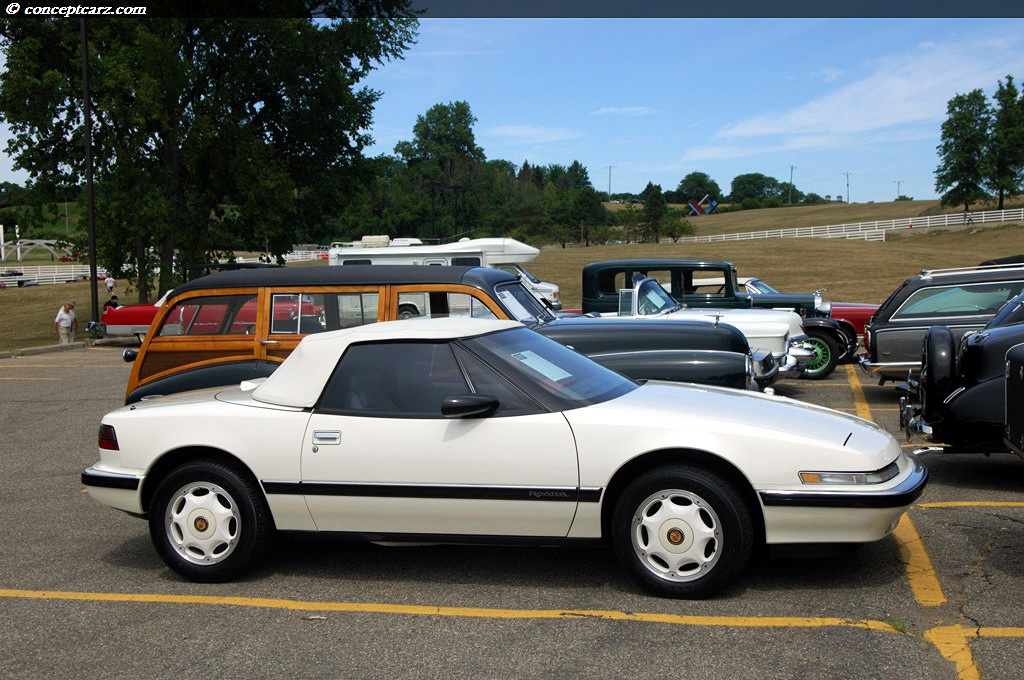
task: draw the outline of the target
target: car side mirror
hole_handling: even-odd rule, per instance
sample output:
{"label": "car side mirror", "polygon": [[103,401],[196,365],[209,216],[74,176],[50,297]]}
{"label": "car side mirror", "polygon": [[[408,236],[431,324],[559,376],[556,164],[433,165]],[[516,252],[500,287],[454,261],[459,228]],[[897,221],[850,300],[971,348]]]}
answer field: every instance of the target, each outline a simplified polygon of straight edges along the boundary
{"label": "car side mirror", "polygon": [[445,418],[458,418],[483,417],[491,414],[498,408],[499,404],[498,400],[492,397],[473,394],[446,397],[442,402],[441,413]]}
{"label": "car side mirror", "polygon": [[122,354],[123,360],[127,363],[132,363],[136,359],[138,352],[134,349],[125,349]]}

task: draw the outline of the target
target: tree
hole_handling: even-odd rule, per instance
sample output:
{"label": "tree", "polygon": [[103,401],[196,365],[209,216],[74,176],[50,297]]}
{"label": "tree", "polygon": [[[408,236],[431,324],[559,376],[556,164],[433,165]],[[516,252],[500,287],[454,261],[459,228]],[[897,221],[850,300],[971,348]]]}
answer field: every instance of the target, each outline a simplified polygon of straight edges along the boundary
{"label": "tree", "polygon": [[701,172],[691,172],[681,180],[675,192],[679,202],[687,202],[691,200],[700,201],[705,195],[710,200],[722,201],[722,193],[718,184],[708,174]]}
{"label": "tree", "polygon": [[996,105],[991,122],[991,132],[988,150],[987,175],[984,186],[998,196],[998,209],[1003,210],[1005,196],[1013,196],[1021,192],[1024,181],[1024,96],[1018,97],[1018,91],[1011,75],[1007,75],[1005,84],[1000,80],[994,98]]}
{"label": "tree", "polygon": [[642,211],[640,228],[643,240],[655,243],[659,241],[664,220],[668,212],[668,207],[660,185],[653,185],[650,181],[641,194],[641,199],[645,205]]}
{"label": "tree", "polygon": [[949,101],[947,107],[947,120],[941,125],[941,141],[937,149],[941,160],[936,172],[936,192],[944,192],[941,197],[941,205],[963,205],[966,212],[972,203],[982,199],[986,196],[982,187],[986,176],[986,156],[990,118],[990,112],[981,89],[976,89],[967,94],[958,94]]}
{"label": "tree", "polygon": [[[351,18],[315,23],[309,19],[222,20],[218,19],[112,20],[88,22],[98,258],[107,269],[128,273],[145,301],[152,287],[150,265],[160,263],[159,293],[168,290],[183,274],[182,267],[239,249],[267,250],[280,257],[295,240],[325,235],[327,207],[340,204],[364,171],[362,149],[372,141],[366,133],[379,92],[357,85],[376,65],[398,57],[414,38],[416,27],[406,0],[334,0],[325,4],[324,14]],[[0,44],[6,56],[6,70],[0,76],[0,114],[13,132],[7,149],[17,167],[29,171],[31,190],[44,193],[60,186],[80,186],[84,172],[80,39],[77,21],[0,21]]]}
{"label": "tree", "polygon": [[779,197],[779,182],[774,178],[758,173],[749,173],[736,176],[731,182],[730,202],[743,202],[744,199],[749,198],[759,202],[772,197]]}
{"label": "tree", "polygon": [[578,161],[574,160],[567,170],[567,174],[570,182],[570,188],[580,190],[593,188],[587,169]]}

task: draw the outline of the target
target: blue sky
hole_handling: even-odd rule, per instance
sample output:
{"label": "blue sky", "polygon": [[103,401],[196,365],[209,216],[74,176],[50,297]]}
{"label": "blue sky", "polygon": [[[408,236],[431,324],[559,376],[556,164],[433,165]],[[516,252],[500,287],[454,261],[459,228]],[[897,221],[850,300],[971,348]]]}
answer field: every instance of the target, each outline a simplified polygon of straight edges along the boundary
{"label": "blue sky", "polygon": [[[898,192],[918,199],[934,198],[935,149],[950,97],[980,87],[989,95],[1008,73],[1024,81],[1024,20],[937,19],[728,19],[613,19],[422,19],[419,40],[402,59],[376,70],[364,83],[384,93],[375,111],[371,154],[392,153],[396,142],[411,139],[415,118],[437,103],[465,100],[478,120],[473,131],[487,158],[539,164],[582,162],[597,189],[607,190],[611,165],[611,191],[640,192],[649,180],[671,190],[689,171],[707,172],[727,193],[733,176],[756,171],[788,182],[791,170],[794,184],[804,192],[848,196],[855,202],[892,200]],[[28,175],[11,170],[9,158],[0,153],[0,180],[24,182]],[[6,145],[6,128],[0,128],[0,148]]]}

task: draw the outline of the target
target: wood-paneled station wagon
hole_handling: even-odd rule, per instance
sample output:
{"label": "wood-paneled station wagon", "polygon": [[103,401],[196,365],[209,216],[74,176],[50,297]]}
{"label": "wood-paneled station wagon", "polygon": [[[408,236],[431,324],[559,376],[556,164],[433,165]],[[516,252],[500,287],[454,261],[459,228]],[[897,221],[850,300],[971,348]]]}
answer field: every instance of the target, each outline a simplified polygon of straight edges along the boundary
{"label": "wood-paneled station wagon", "polygon": [[127,350],[125,359],[134,362],[126,393],[126,404],[157,395],[230,384],[270,375],[306,335],[412,316],[458,316],[516,320],[633,379],[660,379],[697,382],[735,388],[764,387],[778,378],[778,366],[769,352],[752,352],[744,334],[729,325],[700,321],[679,321],[655,330],[643,322],[611,324],[592,319],[556,319],[514,275],[497,269],[473,267],[349,265],[341,266],[248,269],[219,272],[183,284],[168,295],[138,352]]}

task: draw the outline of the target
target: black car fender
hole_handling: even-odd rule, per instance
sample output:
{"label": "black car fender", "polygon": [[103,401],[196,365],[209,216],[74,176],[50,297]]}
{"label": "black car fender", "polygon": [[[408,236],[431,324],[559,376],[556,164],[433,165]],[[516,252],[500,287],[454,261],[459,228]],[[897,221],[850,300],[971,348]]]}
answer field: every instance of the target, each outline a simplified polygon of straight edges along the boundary
{"label": "black car fender", "polygon": [[856,334],[852,329],[846,330],[840,322],[834,319],[823,317],[806,317],[801,321],[805,331],[809,332],[814,329],[827,333],[836,343],[840,351],[840,360],[849,356],[856,350],[857,344]]}

